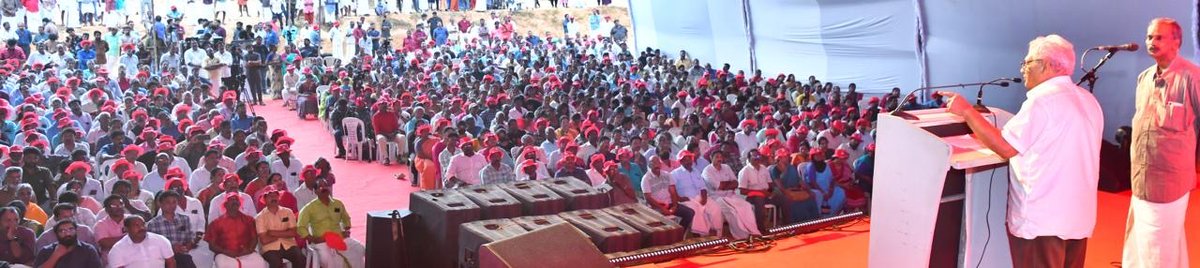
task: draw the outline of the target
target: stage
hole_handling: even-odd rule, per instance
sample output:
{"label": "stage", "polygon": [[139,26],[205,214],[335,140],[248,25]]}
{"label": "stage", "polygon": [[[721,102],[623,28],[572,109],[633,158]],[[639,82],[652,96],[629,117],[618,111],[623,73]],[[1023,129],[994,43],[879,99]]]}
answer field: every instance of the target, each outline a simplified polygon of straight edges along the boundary
{"label": "stage", "polygon": [[[311,163],[320,156],[328,158],[338,179],[334,189],[334,196],[344,202],[352,218],[351,237],[365,242],[365,224],[367,211],[403,209],[408,207],[408,196],[414,189],[407,180],[396,180],[397,173],[409,176],[407,167],[397,165],[385,166],[381,164],[333,159],[335,149],[332,135],[319,120],[300,120],[294,111],[285,110],[276,99],[263,106],[254,106],[255,112],[268,120],[270,128],[287,129],[289,136],[297,137],[293,152],[304,163]],[[838,230],[827,230],[781,240],[767,252],[714,257],[698,256],[637,267],[866,267],[868,252],[869,224],[863,220],[852,225],[844,226]],[[1130,195],[1128,191],[1117,194],[1098,191],[1099,207],[1096,231],[1088,244],[1087,267],[1114,267],[1114,263],[1120,261],[1122,243]],[[1192,267],[1200,267],[1200,231],[1193,228],[1187,232]],[[1192,192],[1186,226],[1200,226],[1200,189]]]}
{"label": "stage", "polygon": [[[869,236],[869,223],[864,221],[838,230],[828,230],[790,238],[779,241],[772,249],[764,253],[735,255],[718,257],[698,256],[666,262],[639,266],[647,268],[652,267],[676,268],[693,267],[867,267]],[[1098,201],[1097,226],[1088,244],[1086,267],[1120,267],[1115,264],[1120,261],[1122,249],[1125,224],[1129,204],[1130,192],[1116,193],[1098,192]],[[1192,267],[1200,267],[1200,231],[1190,227],[1188,234],[1189,259]],[[1186,227],[1200,226],[1200,198],[1190,198]],[[1200,194],[1200,190],[1193,190],[1191,196],[1195,197]]]}

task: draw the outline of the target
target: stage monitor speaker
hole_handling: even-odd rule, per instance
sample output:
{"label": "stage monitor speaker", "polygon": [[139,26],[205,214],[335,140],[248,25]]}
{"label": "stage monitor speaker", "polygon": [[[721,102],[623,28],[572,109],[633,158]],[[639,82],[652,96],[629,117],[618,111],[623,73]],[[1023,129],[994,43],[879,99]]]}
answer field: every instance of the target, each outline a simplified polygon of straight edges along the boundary
{"label": "stage monitor speaker", "polygon": [[593,244],[583,232],[568,223],[559,223],[545,228],[486,244],[481,247],[479,253],[480,268],[543,267],[599,268],[615,267]]}
{"label": "stage monitor speaker", "polygon": [[368,211],[366,250],[366,267],[372,268],[377,267],[385,267],[389,268],[398,267],[410,267],[408,260],[408,253],[405,248],[405,227],[413,225],[416,216],[407,210]]}

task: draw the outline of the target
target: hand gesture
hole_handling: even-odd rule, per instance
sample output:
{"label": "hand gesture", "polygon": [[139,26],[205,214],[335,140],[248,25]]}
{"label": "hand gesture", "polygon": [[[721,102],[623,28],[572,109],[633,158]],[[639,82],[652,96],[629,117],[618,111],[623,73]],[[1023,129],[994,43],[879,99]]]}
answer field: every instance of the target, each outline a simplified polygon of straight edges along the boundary
{"label": "hand gesture", "polygon": [[975,111],[971,104],[960,95],[954,92],[939,91],[935,93],[942,96],[946,98],[946,109],[951,113],[960,116],[964,116],[970,111]]}
{"label": "hand gesture", "polygon": [[58,244],[52,253],[51,258],[61,257],[70,252],[70,251],[74,248],[69,246],[61,244]]}

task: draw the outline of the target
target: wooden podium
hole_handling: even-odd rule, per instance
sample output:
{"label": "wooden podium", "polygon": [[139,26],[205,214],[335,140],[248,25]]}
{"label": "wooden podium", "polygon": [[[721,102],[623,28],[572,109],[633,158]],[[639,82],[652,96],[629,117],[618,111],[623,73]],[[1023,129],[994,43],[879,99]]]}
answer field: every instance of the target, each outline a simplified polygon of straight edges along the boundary
{"label": "wooden podium", "polygon": [[[869,260],[869,267],[977,267],[1012,267],[1005,223],[1007,208],[1007,192],[1009,181],[1007,162],[970,136],[972,132],[961,117],[951,114],[944,109],[928,109],[894,115],[881,113],[878,119],[878,132],[871,214]],[[993,112],[983,114],[992,123],[1001,128],[1013,115],[997,108],[989,108]]]}

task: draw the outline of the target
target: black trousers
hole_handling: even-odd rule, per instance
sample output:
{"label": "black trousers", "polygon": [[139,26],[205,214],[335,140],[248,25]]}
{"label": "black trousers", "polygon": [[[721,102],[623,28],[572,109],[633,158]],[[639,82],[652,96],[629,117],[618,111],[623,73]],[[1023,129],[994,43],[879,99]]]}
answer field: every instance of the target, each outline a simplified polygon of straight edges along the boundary
{"label": "black trousers", "polygon": [[[265,78],[259,77],[256,79],[248,79],[248,83],[250,91],[251,97],[250,99],[254,102],[263,102],[263,95],[265,90],[266,84]],[[256,73],[251,75],[257,75]]]}
{"label": "black trousers", "polygon": [[746,197],[746,201],[752,204],[755,215],[757,226],[761,233],[766,233],[765,226],[767,216],[767,212],[765,206],[770,201],[765,197],[756,196],[754,197]]}
{"label": "black trousers", "polygon": [[266,251],[261,254],[271,268],[281,268],[285,267],[283,263],[284,259],[288,260],[293,268],[302,268],[306,267],[306,259],[302,251],[297,247],[294,246],[285,250],[276,250]]}
{"label": "black trousers", "polygon": [[194,262],[192,257],[188,254],[175,254],[174,257],[177,268],[195,268],[197,267]]}
{"label": "black trousers", "polygon": [[337,155],[342,155],[344,156],[346,152],[343,142],[345,134],[343,130],[335,130],[334,133],[335,142],[336,144],[335,145],[337,149]]}
{"label": "black trousers", "polygon": [[686,232],[690,232],[692,224],[693,218],[696,212],[689,207],[682,205],[677,205],[675,213],[673,215],[680,218],[680,223]]}
{"label": "black trousers", "polygon": [[1056,268],[1083,268],[1084,264],[1087,244],[1087,239],[1078,239],[1066,240],[1053,236],[1040,236],[1033,239],[1026,239],[1014,236],[1010,232],[1008,235],[1012,261],[1015,268],[1035,267]]}

